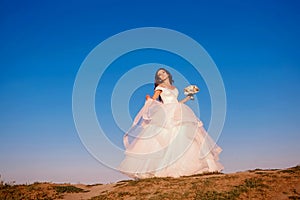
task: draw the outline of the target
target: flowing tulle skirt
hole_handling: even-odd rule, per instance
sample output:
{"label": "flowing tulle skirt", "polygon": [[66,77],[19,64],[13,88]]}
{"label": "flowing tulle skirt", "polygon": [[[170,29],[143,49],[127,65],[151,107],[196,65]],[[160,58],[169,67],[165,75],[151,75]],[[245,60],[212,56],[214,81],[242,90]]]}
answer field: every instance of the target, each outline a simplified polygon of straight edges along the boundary
{"label": "flowing tulle skirt", "polygon": [[201,121],[197,118],[189,107],[181,103],[174,103],[164,104],[150,99],[146,101],[144,106],[136,117],[132,127],[124,136],[125,154],[125,158],[119,166],[119,170],[130,177],[135,178],[166,177],[175,177],[184,176],[207,172],[221,171],[223,167],[218,161],[218,156],[222,150],[211,138],[204,129]]}

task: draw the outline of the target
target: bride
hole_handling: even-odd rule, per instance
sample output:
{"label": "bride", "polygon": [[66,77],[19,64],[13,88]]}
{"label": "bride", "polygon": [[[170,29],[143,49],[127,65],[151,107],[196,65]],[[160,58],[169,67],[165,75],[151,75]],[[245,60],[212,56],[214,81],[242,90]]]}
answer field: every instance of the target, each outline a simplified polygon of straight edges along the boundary
{"label": "bride", "polygon": [[193,97],[189,96],[180,101],[177,100],[178,94],[178,90],[173,84],[172,76],[165,68],[159,68],[155,75],[155,85],[154,94],[152,98],[147,94],[145,104],[136,117],[131,128],[124,136],[125,156],[119,167],[119,170],[130,177],[135,178],[168,177],[175,177],[186,176],[206,172],[222,171],[223,167],[218,161],[218,156],[222,150],[211,138],[204,129],[201,121],[197,118],[192,110],[187,106],[184,103]]}

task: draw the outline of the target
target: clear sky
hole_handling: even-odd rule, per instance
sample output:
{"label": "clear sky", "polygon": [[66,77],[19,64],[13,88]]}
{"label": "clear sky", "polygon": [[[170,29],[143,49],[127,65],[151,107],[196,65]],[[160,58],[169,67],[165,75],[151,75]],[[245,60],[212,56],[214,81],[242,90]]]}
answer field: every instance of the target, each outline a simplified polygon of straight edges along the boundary
{"label": "clear sky", "polygon": [[[227,113],[224,128],[217,142],[224,149],[219,158],[225,167],[225,172],[233,172],[256,168],[285,168],[300,164],[300,134],[299,130],[300,100],[300,24],[299,1],[293,0],[240,1],[236,0],[217,1],[213,0],[193,1],[157,1],[124,1],[118,0],[98,1],[17,1],[1,0],[0,5],[0,100],[0,170],[1,180],[22,183],[40,181],[83,183],[103,183],[114,182],[127,177],[102,165],[86,150],[77,133],[72,114],[72,99],[73,85],[78,71],[86,56],[101,42],[114,35],[126,30],[142,27],[162,27],[178,31],[187,35],[202,45],[216,63],[224,82],[227,98]],[[112,120],[110,110],[101,109],[101,95],[105,95],[104,99],[111,97],[110,90],[116,83],[118,77],[137,64],[158,63],[168,66],[178,64],[184,66],[184,62],[165,52],[140,52],[122,57],[118,62],[128,64],[126,70],[111,66],[103,76],[96,94],[96,104],[98,119],[112,131],[111,135],[115,143],[121,143],[122,135]],[[203,90],[196,96],[201,112],[201,119],[207,128],[210,118],[210,105],[209,96],[204,82],[197,80],[197,84]],[[152,85],[146,85],[135,92],[128,105],[132,118],[142,105],[144,96],[152,91]],[[185,75],[192,72],[190,68],[177,66],[176,70]],[[101,91],[101,87],[106,88],[107,93]],[[192,108],[194,102],[188,102]]]}

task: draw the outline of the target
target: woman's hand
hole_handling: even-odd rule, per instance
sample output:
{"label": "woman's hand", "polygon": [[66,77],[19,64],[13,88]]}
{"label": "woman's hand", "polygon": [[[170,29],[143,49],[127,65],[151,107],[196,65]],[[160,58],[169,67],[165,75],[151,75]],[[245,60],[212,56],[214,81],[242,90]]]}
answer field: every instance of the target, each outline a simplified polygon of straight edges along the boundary
{"label": "woman's hand", "polygon": [[187,96],[183,99],[180,101],[178,102],[180,103],[184,103],[192,99],[190,95]]}
{"label": "woman's hand", "polygon": [[151,98],[150,95],[147,94],[146,96],[146,100],[150,99]]}

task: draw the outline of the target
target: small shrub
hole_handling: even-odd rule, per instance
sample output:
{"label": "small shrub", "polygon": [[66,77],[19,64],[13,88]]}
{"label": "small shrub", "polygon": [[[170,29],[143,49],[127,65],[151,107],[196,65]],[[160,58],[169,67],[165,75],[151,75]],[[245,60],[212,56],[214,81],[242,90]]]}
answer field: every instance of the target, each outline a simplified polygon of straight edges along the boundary
{"label": "small shrub", "polygon": [[119,192],[118,195],[118,197],[123,197],[131,194],[128,192]]}
{"label": "small shrub", "polygon": [[126,185],[131,186],[135,186],[139,184],[139,181],[133,180],[127,183],[129,184]]}
{"label": "small shrub", "polygon": [[58,194],[63,193],[74,193],[89,192],[80,188],[78,188],[74,186],[69,185],[67,186],[55,186],[53,187],[54,189]]}

